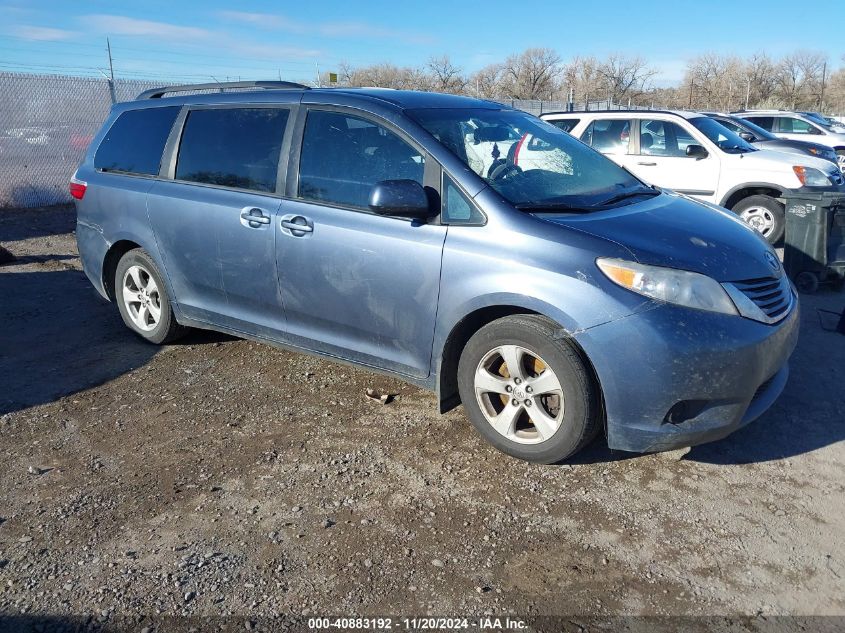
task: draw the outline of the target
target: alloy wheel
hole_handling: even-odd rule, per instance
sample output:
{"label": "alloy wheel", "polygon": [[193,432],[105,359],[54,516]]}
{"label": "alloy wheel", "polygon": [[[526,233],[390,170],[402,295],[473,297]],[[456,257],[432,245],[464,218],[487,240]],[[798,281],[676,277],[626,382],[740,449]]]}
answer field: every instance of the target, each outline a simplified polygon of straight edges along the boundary
{"label": "alloy wheel", "polygon": [[475,371],[474,386],[477,400],[481,410],[487,421],[497,432],[509,440],[524,444],[537,444],[550,439],[559,429],[564,417],[564,398],[562,386],[554,371],[536,353],[517,345],[501,345],[488,352],[480,361]]}
{"label": "alloy wheel", "polygon": [[127,313],[134,324],[143,331],[151,331],[157,326],[161,318],[162,311],[161,306],[161,298],[158,287],[150,272],[140,265],[135,264],[129,267],[124,275],[122,283],[122,296]]}

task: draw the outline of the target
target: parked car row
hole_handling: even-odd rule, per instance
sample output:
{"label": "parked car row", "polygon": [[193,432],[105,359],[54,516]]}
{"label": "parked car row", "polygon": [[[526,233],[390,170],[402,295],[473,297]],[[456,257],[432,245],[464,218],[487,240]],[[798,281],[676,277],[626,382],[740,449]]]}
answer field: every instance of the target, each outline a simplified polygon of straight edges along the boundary
{"label": "parked car row", "polygon": [[[841,169],[845,155],[845,134],[841,135],[804,114],[772,111],[735,114],[640,110],[543,113],[542,118],[585,142],[645,181],[731,210],[773,244],[780,240],[784,231],[784,196],[790,192],[845,190],[845,181]],[[799,129],[825,130],[812,134],[813,144],[800,139],[800,134],[785,132]],[[521,160],[519,147],[515,161]]]}
{"label": "parked car row", "polygon": [[[435,391],[441,412],[461,404],[478,432],[500,450],[523,459],[551,463],[572,455],[604,431],[613,450],[654,451],[719,439],[761,415],[783,391],[800,315],[796,293],[769,243],[728,211],[652,185],[666,171],[676,187],[705,199],[764,208],[784,191],[841,175],[829,161],[756,149],[708,116],[672,113],[587,113],[570,129],[613,160],[530,114],[487,101],[451,95],[372,89],[311,89],[281,81],[226,85],[251,91],[184,94],[222,84],[157,89],[115,106],[70,183],[77,206],[77,239],[84,272],[102,296],[115,302],[127,327],[151,344],[172,341],[190,327],[214,329],[370,367]],[[684,174],[695,172],[698,181],[684,188]]]}

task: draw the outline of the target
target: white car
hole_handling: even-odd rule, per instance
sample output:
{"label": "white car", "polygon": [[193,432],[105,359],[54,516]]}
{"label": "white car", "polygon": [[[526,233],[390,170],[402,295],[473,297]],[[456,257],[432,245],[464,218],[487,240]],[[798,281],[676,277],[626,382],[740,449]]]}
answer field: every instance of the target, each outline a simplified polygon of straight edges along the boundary
{"label": "white car", "polygon": [[794,140],[808,141],[827,146],[836,151],[840,168],[845,172],[845,133],[840,126],[825,125],[815,117],[799,112],[793,112],[777,110],[736,111],[733,115],[749,121],[779,137]]}
{"label": "white car", "polygon": [[647,182],[730,209],[763,235],[772,244],[782,237],[785,223],[783,197],[790,191],[845,191],[845,179],[834,163],[810,156],[800,156],[756,148],[711,118],[692,112],[642,110],[638,111],[603,111],[553,113],[543,114],[541,118],[579,138]]}

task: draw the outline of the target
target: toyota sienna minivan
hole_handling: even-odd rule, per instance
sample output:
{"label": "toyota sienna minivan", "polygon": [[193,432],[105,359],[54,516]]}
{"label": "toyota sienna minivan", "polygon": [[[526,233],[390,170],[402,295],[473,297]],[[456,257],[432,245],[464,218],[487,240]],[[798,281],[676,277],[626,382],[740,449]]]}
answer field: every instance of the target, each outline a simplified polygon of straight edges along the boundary
{"label": "toyota sienna minivan", "polygon": [[[441,413],[461,404],[478,433],[500,450],[521,459],[549,463],[570,457],[603,431],[611,448],[645,453],[720,439],[761,415],[783,391],[798,330],[798,301],[777,257],[762,237],[727,211],[650,186],[572,136],[531,115],[495,103],[459,96],[378,89],[312,89],[280,81],[230,85],[178,86],[148,91],[132,102],[116,104],[70,183],[78,212],[77,238],[84,269],[98,293],[115,302],[127,327],[152,344],[168,343],[191,327],[213,329],[386,372],[435,392]],[[531,152],[509,152],[502,139],[515,139]]]}

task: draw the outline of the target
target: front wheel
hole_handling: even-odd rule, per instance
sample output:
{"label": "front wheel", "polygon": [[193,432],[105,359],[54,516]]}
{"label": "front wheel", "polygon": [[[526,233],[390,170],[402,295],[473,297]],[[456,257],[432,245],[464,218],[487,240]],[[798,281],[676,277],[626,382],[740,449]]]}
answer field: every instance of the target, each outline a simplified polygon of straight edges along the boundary
{"label": "front wheel", "polygon": [[753,195],[741,200],[733,206],[732,211],[750,226],[760,233],[770,244],[775,244],[783,237],[785,222],[785,211],[784,206],[771,196],[765,195]]}
{"label": "front wheel", "polygon": [[556,324],[543,317],[532,315],[516,315],[494,321],[480,329],[468,342],[459,361],[458,380],[461,399],[471,421],[482,436],[501,451],[523,460],[540,463],[554,463],[566,459],[586,446],[598,433],[602,420],[598,389],[578,350],[565,338],[555,338]]}
{"label": "front wheel", "polygon": [[114,285],[114,296],[124,323],[139,336],[154,344],[162,344],[175,340],[184,334],[186,329],[176,322],[168,295],[162,277],[155,264],[146,252],[139,248],[126,252],[117,264]]}

